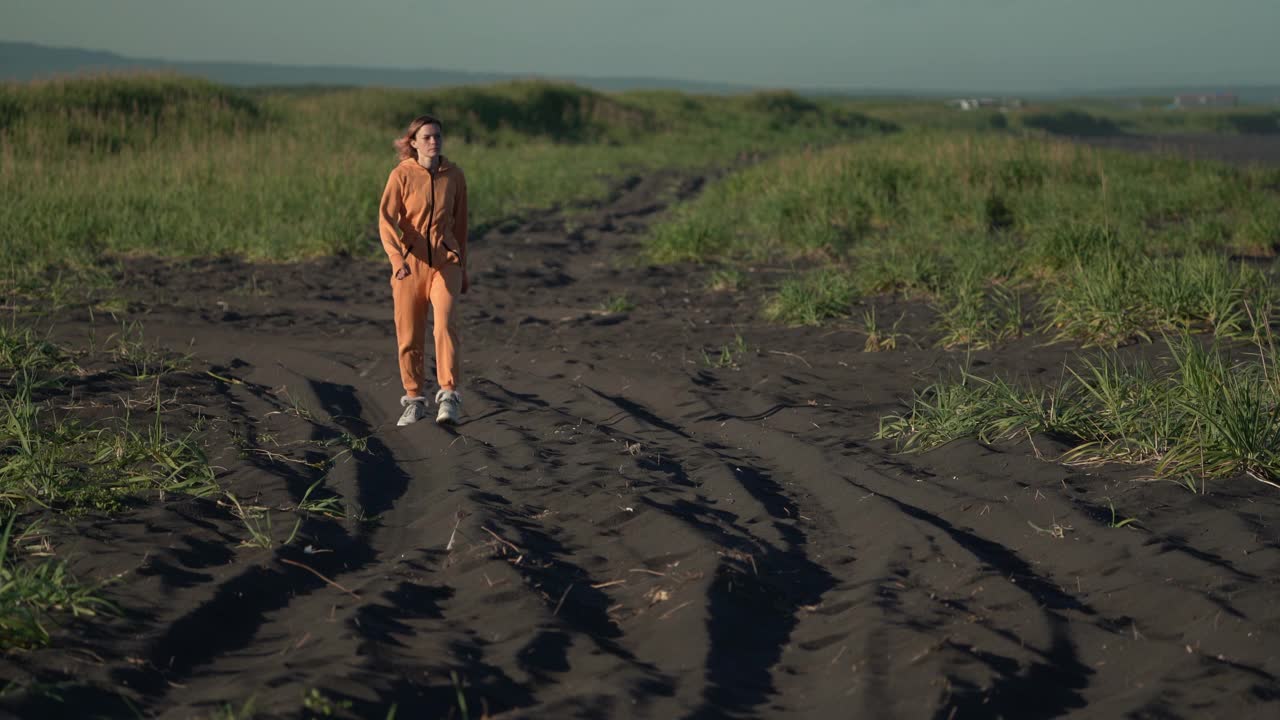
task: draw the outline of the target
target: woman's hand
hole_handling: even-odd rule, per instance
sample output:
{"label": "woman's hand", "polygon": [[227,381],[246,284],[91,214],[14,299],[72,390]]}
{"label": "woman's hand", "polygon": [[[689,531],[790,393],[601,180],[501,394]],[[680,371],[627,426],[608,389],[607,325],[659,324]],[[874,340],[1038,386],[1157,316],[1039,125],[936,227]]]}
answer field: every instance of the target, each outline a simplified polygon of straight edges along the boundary
{"label": "woman's hand", "polygon": [[410,270],[408,264],[406,263],[395,272],[394,278],[398,280],[402,280],[410,275]]}

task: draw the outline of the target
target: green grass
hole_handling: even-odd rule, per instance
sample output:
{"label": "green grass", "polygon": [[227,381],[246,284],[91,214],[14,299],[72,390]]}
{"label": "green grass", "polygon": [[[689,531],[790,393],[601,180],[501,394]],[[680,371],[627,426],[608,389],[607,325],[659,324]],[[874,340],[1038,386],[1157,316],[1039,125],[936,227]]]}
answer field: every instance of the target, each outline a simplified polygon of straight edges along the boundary
{"label": "green grass", "polygon": [[117,153],[172,138],[188,140],[211,134],[234,134],[243,129],[262,127],[268,119],[261,106],[245,94],[204,80],[161,74],[136,74],[34,82],[28,84],[0,83],[0,131],[15,142],[9,150],[21,154],[24,146],[42,152],[57,148],[64,157],[89,152]]}
{"label": "green grass", "polygon": [[846,274],[829,270],[818,270],[785,279],[780,288],[765,307],[764,314],[768,319],[789,324],[816,325],[829,318],[845,316],[849,313],[850,306],[857,294],[856,289]]}
{"label": "green grass", "polygon": [[[167,426],[160,412],[158,388],[154,418],[136,420],[127,413],[84,421],[76,417],[87,410],[62,390],[83,355],[56,344],[30,326],[19,327],[16,317],[12,324],[0,325],[0,517],[4,518],[0,549],[0,651],[36,648],[49,643],[48,622],[59,615],[92,616],[111,607],[94,588],[78,583],[70,576],[65,561],[53,558],[36,561],[15,557],[14,549],[20,545],[14,524],[21,517],[31,533],[30,518],[54,514],[72,516],[87,512],[116,512],[149,493],[208,494],[216,490],[213,471],[191,432],[179,435]],[[137,348],[145,347],[136,326],[118,338],[122,344],[108,352],[113,361],[128,369],[139,358]]]}
{"label": "green grass", "polygon": [[877,314],[874,308],[862,312],[863,331],[866,336],[864,343],[864,352],[875,352],[890,351],[897,348],[900,340],[909,340],[908,336],[898,330],[900,324],[904,316],[900,316],[893,324],[886,329],[877,318]]}
{"label": "green grass", "polygon": [[13,383],[15,376],[32,377],[52,371],[69,369],[74,364],[66,351],[47,339],[41,337],[30,327],[19,328],[15,321],[11,324],[0,324],[0,382]]}
{"label": "green grass", "polygon": [[743,289],[747,283],[743,272],[735,268],[718,268],[711,271],[707,284],[707,289],[713,292],[737,292]]}
{"label": "green grass", "polygon": [[271,510],[265,507],[244,504],[234,494],[227,492],[226,496],[233,508],[233,513],[244,525],[247,535],[241,544],[247,547],[255,547],[267,550],[273,550],[280,546],[289,545],[296,537],[302,521],[301,517],[295,518],[292,528],[283,533],[277,531],[273,524]]}
{"label": "green grass", "polygon": [[212,720],[250,720],[256,715],[256,696],[251,696],[238,706],[230,702],[225,702],[216,710],[212,716]]}
{"label": "green grass", "polygon": [[1150,339],[1151,332],[1186,330],[1204,331],[1227,337],[1245,337],[1257,328],[1247,309],[1251,306],[1265,308],[1274,297],[1267,275],[1254,268],[1229,261],[1224,255],[1195,252],[1175,257],[1146,257],[1135,253],[1109,252],[1077,263],[1045,290],[1048,317],[1060,336],[1102,345],[1132,338]]}
{"label": "green grass", "polygon": [[1020,293],[1016,288],[1011,289],[998,284],[989,287],[976,278],[970,278],[949,286],[943,286],[935,293],[938,316],[936,324],[940,334],[939,342],[944,348],[963,347],[981,349],[1022,336],[1027,321]]}
{"label": "green grass", "polygon": [[986,442],[1024,438],[1043,431],[1070,440],[1072,446],[1063,459],[1075,463],[1118,462],[1150,466],[1155,476],[1163,478],[1223,478],[1245,474],[1271,482],[1280,478],[1280,355],[1270,341],[1258,344],[1255,356],[1235,359],[1223,348],[1184,335],[1169,341],[1169,362],[1156,365],[1107,352],[1065,368],[1062,379],[1055,385],[1033,389],[1002,378],[981,378],[963,370],[957,380],[941,381],[915,394],[906,413],[882,418],[879,437],[896,439],[902,451],[927,450],[964,437],[976,437]]}
{"label": "green grass", "polygon": [[102,611],[111,610],[112,606],[97,595],[96,589],[79,584],[70,576],[64,562],[48,559],[41,562],[26,563],[11,557],[14,517],[10,514],[4,521],[3,530],[0,534],[0,651],[37,648],[48,643],[49,635],[46,625],[50,616],[56,613],[77,616],[93,616]]}
{"label": "green grass", "polygon": [[304,696],[303,705],[310,713],[320,717],[329,717],[337,713],[343,713],[351,709],[351,701],[343,699],[335,699],[315,688],[311,688]]}
{"label": "green grass", "polygon": [[[166,426],[158,404],[152,419],[137,422],[128,414],[87,423],[76,418],[74,413],[34,399],[36,392],[58,387],[65,382],[64,374],[75,367],[72,352],[40,336],[31,328],[0,325],[0,508],[11,511],[43,508],[66,512],[119,509],[125,497],[144,491],[207,494],[216,490],[212,470],[191,433],[177,434]],[[145,344],[135,325],[119,334],[110,356],[137,379],[165,371],[163,353]]]}
{"label": "green grass", "polygon": [[[1168,329],[1205,329],[1224,336],[1248,336],[1254,331],[1244,307],[1264,306],[1275,298],[1264,273],[1274,262],[1280,230],[1280,171],[1231,167],[1097,149],[1063,142],[998,135],[911,131],[807,153],[791,153],[732,175],[677,210],[651,231],[646,251],[653,262],[715,263],[720,269],[748,263],[798,268],[765,302],[765,316],[784,322],[808,324],[848,316],[852,298],[888,292],[925,298],[936,306],[943,345],[981,347],[1016,337],[1029,329],[1048,329],[1062,338],[1108,346]],[[1258,258],[1264,266],[1255,268],[1227,259],[1232,255]]]}
{"label": "green grass", "polygon": [[164,424],[159,408],[144,429],[137,429],[129,416],[108,418],[89,425],[61,415],[33,401],[29,385],[21,381],[0,396],[0,506],[12,509],[48,508],[63,512],[112,511],[121,508],[125,498],[144,491],[206,495],[217,491],[213,471],[192,434],[173,434]]}
{"label": "green grass", "polygon": [[740,368],[740,362],[749,350],[745,338],[737,333],[732,343],[722,345],[718,348],[709,352],[706,348],[702,350],[703,363],[707,367],[736,370]]}
{"label": "green grass", "polygon": [[660,92],[605,94],[571,86],[532,81],[430,91],[367,89],[302,94],[283,92],[242,93],[188,78],[108,76],[28,85],[0,85],[0,194],[0,234],[7,238],[0,260],[8,285],[17,285],[32,272],[95,268],[106,258],[137,253],[178,257],[232,254],[256,260],[281,261],[335,254],[377,257],[376,204],[395,157],[390,144],[413,116],[432,111],[446,123],[446,153],[468,171],[473,226],[479,229],[531,209],[602,198],[618,176],[660,168],[676,170],[731,162],[743,154],[830,143],[888,129],[889,125],[854,112],[849,102],[806,100],[785,92],[732,97],[702,97]]}
{"label": "green grass", "polygon": [[[166,409],[172,401],[162,399],[162,376],[184,371],[189,358],[178,358],[143,337],[140,325],[128,324],[88,352],[62,347],[28,325],[20,327],[16,318],[12,325],[0,325],[0,518],[8,518],[0,548],[0,651],[47,645],[49,619],[59,614],[90,615],[110,607],[93,588],[75,582],[61,559],[32,562],[14,557],[10,535],[31,534],[34,524],[53,516],[75,525],[78,516],[126,513],[143,502],[171,497],[226,497],[247,534],[242,544],[274,551],[295,541],[305,516],[342,520],[348,517],[340,496],[324,486],[324,473],[342,455],[367,451],[369,439],[334,430],[327,440],[312,438],[300,443],[321,448],[341,447],[322,461],[298,460],[260,448],[255,449],[279,461],[300,462],[321,473],[289,512],[286,522],[271,508],[251,504],[222,489],[202,448],[210,441],[203,420],[183,421]],[[279,412],[315,423],[306,407],[286,395]],[[168,377],[163,386],[191,388],[190,378]],[[141,405],[154,408],[143,413],[130,410]],[[228,385],[239,381],[214,375]],[[110,390],[94,389],[102,380]],[[89,379],[82,384],[72,373]],[[20,523],[26,531],[12,531]]]}
{"label": "green grass", "polygon": [[142,326],[136,322],[125,322],[119,332],[113,333],[107,340],[111,358],[118,366],[117,373],[136,382],[151,380],[190,367],[190,355],[179,355],[167,350],[154,342],[149,342],[144,338]]}
{"label": "green grass", "polygon": [[605,300],[601,305],[601,310],[610,313],[624,313],[629,312],[635,309],[635,304],[624,294],[613,296]]}

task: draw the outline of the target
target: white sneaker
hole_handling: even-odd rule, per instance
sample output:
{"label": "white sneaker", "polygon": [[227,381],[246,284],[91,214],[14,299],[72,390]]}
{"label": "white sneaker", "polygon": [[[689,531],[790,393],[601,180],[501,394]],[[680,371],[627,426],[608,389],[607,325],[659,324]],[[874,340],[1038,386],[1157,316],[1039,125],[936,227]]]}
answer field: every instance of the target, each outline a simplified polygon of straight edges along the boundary
{"label": "white sneaker", "polygon": [[401,398],[401,403],[404,408],[403,412],[397,423],[398,426],[405,426],[414,423],[423,418],[427,417],[428,413],[426,405],[427,401],[425,397],[411,397],[405,396]]}
{"label": "white sneaker", "polygon": [[457,424],[461,413],[461,396],[455,391],[441,389],[436,396],[436,401],[439,406],[436,422],[439,424]]}

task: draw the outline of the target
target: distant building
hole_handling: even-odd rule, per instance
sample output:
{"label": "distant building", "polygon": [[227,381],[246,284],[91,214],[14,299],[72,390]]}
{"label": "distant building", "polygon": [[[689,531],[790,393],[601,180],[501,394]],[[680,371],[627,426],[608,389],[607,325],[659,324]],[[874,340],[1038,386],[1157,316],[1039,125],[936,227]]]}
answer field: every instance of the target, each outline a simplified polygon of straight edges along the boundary
{"label": "distant building", "polygon": [[1238,97],[1232,93],[1216,93],[1212,94],[1187,94],[1175,96],[1171,107],[1178,108],[1215,107],[1234,107],[1238,105]]}
{"label": "distant building", "polygon": [[1002,98],[983,97],[979,98],[957,98],[946,101],[946,106],[965,111],[976,110],[982,108],[997,108],[1001,110],[1017,109],[1023,105],[1022,100],[1018,98]]}

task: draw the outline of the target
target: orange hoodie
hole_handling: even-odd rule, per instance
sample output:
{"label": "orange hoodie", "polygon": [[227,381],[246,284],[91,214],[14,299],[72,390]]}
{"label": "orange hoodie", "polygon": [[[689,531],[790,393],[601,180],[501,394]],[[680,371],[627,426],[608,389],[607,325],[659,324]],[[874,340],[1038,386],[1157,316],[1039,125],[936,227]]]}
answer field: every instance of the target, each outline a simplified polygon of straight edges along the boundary
{"label": "orange hoodie", "polygon": [[449,250],[455,254],[460,265],[466,267],[467,235],[467,193],[465,176],[460,168],[443,156],[434,174],[421,166],[416,159],[403,159],[391,172],[381,199],[379,211],[379,229],[382,243],[394,270],[398,270],[404,263],[405,257],[415,249],[433,268],[447,263]]}

